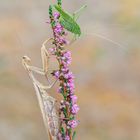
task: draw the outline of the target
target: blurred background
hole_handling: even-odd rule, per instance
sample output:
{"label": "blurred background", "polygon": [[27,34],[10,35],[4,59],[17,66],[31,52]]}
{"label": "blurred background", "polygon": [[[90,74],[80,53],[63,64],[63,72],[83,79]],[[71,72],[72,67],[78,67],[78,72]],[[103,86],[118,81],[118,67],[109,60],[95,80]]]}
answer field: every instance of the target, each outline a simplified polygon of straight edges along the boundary
{"label": "blurred background", "polygon": [[[80,110],[78,118],[80,120],[80,124],[77,130],[77,140],[140,140],[140,49],[139,45],[140,33],[140,0],[69,0],[65,0],[63,6],[71,13],[78,9],[82,4],[87,4],[88,8],[83,13],[78,22],[80,23],[83,33],[79,40],[67,48],[72,51],[73,57],[73,61],[71,68],[76,77],[76,94],[78,95],[79,99]],[[32,63],[37,66],[41,67],[40,48],[43,41],[51,35],[51,31],[49,26],[45,23],[48,19],[48,5],[51,3],[55,3],[55,0],[26,0],[22,1],[16,0],[0,0],[0,140],[47,140],[47,136],[33,86],[26,72],[22,66],[21,61],[22,56],[26,54],[32,58]],[[56,89],[49,91],[51,93],[55,93]]]}

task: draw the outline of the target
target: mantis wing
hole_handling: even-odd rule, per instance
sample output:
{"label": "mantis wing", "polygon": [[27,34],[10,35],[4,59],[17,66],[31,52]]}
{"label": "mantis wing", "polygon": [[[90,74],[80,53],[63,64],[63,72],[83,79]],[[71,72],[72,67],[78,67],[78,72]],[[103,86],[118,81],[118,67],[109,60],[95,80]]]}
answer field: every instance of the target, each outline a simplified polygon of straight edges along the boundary
{"label": "mantis wing", "polygon": [[57,135],[59,130],[59,116],[58,118],[57,113],[55,107],[53,106],[55,106],[54,102],[55,104],[55,99],[52,97],[47,95],[46,91],[43,90],[34,83],[34,87],[36,92],[39,103],[43,118],[46,129],[47,129],[50,140],[55,140],[57,139]]}
{"label": "mantis wing", "polygon": [[[54,108],[55,102],[56,101],[53,97],[49,96],[47,92],[43,89],[43,85],[38,81],[35,78],[32,72],[33,71],[31,71],[27,68],[29,76],[31,79],[33,83],[35,89],[39,104],[43,118],[45,126],[48,132],[50,140],[55,140],[57,139],[57,135],[59,130],[59,117],[57,116],[57,112],[55,106]],[[49,87],[48,88],[49,90]]]}

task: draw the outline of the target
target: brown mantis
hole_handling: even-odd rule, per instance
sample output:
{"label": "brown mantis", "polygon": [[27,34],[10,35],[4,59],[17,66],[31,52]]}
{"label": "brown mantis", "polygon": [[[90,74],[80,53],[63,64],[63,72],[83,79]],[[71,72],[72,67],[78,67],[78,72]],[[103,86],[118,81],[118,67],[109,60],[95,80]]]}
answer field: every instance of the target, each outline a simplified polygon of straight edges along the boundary
{"label": "brown mantis", "polygon": [[[43,117],[44,122],[49,134],[50,140],[56,140],[58,139],[57,136],[59,129],[59,118],[57,110],[55,106],[56,100],[56,99],[51,96],[47,93],[47,90],[53,87],[57,81],[57,80],[51,84],[50,83],[48,78],[47,75],[48,70],[49,54],[46,48],[45,49],[45,44],[46,44],[52,39],[47,39],[42,45],[41,52],[42,62],[43,68],[38,68],[31,65],[30,66],[31,59],[29,57],[25,56],[23,56],[22,61],[22,63],[24,67],[28,72],[29,76],[31,79],[33,83],[36,93],[39,103]],[[49,86],[45,86],[43,85],[34,77],[33,72],[35,72],[42,75],[46,76],[49,83]]]}

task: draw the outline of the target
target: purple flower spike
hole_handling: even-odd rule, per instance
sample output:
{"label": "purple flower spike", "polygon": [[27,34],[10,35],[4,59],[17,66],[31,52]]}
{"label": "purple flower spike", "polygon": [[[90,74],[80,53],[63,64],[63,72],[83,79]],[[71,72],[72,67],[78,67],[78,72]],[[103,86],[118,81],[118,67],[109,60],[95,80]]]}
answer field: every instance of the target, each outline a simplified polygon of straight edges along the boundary
{"label": "purple flower spike", "polygon": [[[59,83],[58,94],[59,92],[61,96],[62,95],[63,100],[60,104],[59,109],[59,113],[62,118],[63,121],[61,122],[59,131],[58,136],[58,140],[71,140],[74,133],[74,128],[77,127],[78,123],[78,121],[74,119],[76,119],[76,115],[79,110],[79,107],[76,102],[77,102],[77,97],[74,93],[75,91],[74,76],[72,72],[70,70],[69,65],[71,64],[72,60],[71,52],[65,50],[65,46],[69,43],[67,39],[66,40],[67,33],[64,27],[60,22],[59,20],[60,16],[60,13],[53,11],[53,8],[49,10],[50,18],[51,23],[50,24],[52,28],[53,32],[53,40],[52,45],[54,45],[49,51],[51,55],[55,56],[56,60],[57,59],[59,67],[58,69],[53,71],[52,74],[55,78],[56,79],[58,79]],[[68,117],[70,119],[66,121],[64,120],[67,115]],[[60,0],[59,0],[57,1],[62,1]]]}

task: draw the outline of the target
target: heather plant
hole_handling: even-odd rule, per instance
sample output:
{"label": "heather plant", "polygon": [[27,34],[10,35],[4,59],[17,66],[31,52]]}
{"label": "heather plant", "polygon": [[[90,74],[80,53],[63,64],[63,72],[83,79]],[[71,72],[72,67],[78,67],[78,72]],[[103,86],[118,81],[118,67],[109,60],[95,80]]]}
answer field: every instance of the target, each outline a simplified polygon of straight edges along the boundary
{"label": "heather plant", "polygon": [[[29,57],[25,56],[23,57],[22,61],[23,65],[28,72],[29,75],[33,83],[39,102],[45,125],[47,129],[49,136],[50,140],[74,140],[76,133],[75,129],[79,123],[79,122],[76,117],[77,114],[79,110],[79,106],[77,104],[77,97],[75,93],[74,74],[70,71],[69,67],[72,61],[71,52],[66,49],[67,48],[70,41],[67,40],[67,37],[68,33],[73,33],[75,36],[75,40],[77,36],[81,36],[81,30],[79,25],[77,24],[76,19],[78,19],[80,11],[86,7],[86,6],[81,7],[81,8],[72,15],[71,15],[62,8],[62,2],[61,0],[57,0],[57,4],[49,6],[49,21],[46,23],[50,24],[53,33],[52,37],[45,41],[42,46],[41,51],[42,60],[43,68],[38,68],[31,65],[31,61]],[[46,92],[54,86],[57,81],[59,85],[56,95],[57,96],[62,96],[62,100],[60,101],[58,109],[56,107],[56,99]],[[58,68],[54,70],[50,73],[48,72],[49,62],[49,58],[51,57],[55,57],[58,63]],[[35,77],[33,73],[34,72],[35,72],[39,74],[44,75],[49,84],[48,86],[45,86],[38,81]],[[55,79],[54,83],[50,83],[50,78],[49,80],[48,74],[51,74]],[[52,43],[53,47],[51,47],[47,50],[48,43]]]}

